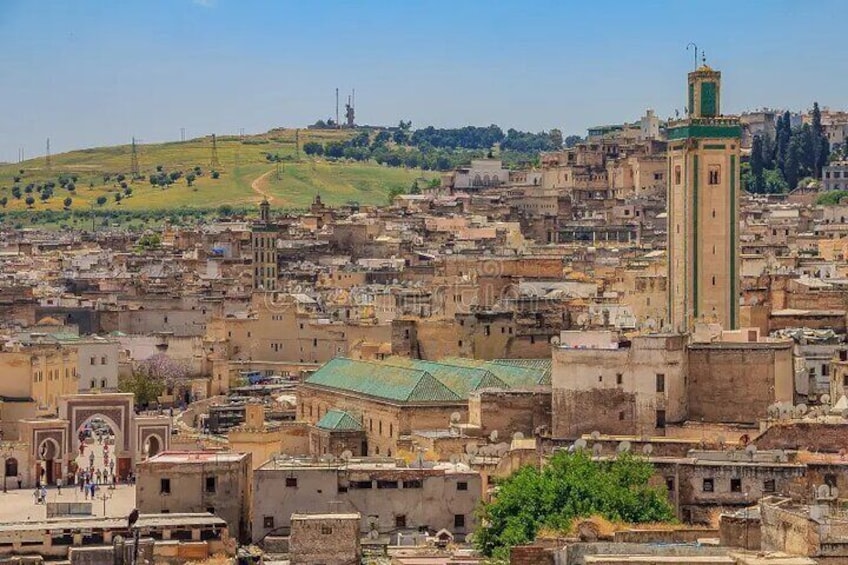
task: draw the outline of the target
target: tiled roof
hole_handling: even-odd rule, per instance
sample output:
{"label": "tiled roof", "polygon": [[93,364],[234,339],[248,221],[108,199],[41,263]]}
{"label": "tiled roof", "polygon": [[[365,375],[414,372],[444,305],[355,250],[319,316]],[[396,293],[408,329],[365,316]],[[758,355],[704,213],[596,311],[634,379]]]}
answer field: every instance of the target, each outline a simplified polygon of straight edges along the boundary
{"label": "tiled roof", "polygon": [[539,372],[540,376],[536,384],[545,385],[551,385],[552,362],[550,358],[541,358],[539,359],[496,359],[491,362],[495,364],[510,365],[532,370]]}
{"label": "tiled roof", "polygon": [[508,384],[486,369],[472,366],[397,357],[387,360],[388,364],[426,371],[463,399],[467,398],[470,392],[483,388],[494,387],[507,388]]}
{"label": "tiled roof", "polygon": [[408,402],[458,401],[462,398],[426,371],[379,363],[353,360],[343,358],[335,358],[321,367],[306,380],[306,384],[339,389],[361,394],[395,401]]}
{"label": "tiled roof", "polygon": [[475,367],[489,371],[497,378],[506,384],[506,388],[524,388],[542,385],[547,385],[551,384],[550,369],[550,361],[545,359],[501,359],[490,361],[478,360],[466,358],[450,358],[443,361],[447,363]]}
{"label": "tiled roof", "polygon": [[360,422],[348,413],[341,410],[331,409],[317,422],[316,426],[322,428],[332,430],[339,430],[362,431],[362,426]]}

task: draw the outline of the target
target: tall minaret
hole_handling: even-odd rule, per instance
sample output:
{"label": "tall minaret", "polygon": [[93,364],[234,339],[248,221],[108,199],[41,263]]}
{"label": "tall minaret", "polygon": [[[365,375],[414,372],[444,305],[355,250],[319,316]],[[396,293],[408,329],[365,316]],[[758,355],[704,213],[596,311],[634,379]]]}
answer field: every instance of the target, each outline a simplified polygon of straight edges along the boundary
{"label": "tall minaret", "polygon": [[724,329],[736,329],[739,325],[739,256],[738,215],[740,188],[740,159],[741,127],[737,117],[723,117],[720,112],[721,73],[704,64],[688,74],[688,115],[686,119],[670,123],[668,131],[668,193],[668,318],[673,331],[688,332],[698,320],[720,323]]}

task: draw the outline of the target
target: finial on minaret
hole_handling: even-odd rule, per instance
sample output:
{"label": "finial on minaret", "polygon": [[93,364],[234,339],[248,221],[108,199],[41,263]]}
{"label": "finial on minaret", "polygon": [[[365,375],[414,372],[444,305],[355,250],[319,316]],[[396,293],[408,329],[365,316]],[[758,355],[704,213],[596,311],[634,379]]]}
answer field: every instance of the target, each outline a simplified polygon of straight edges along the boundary
{"label": "finial on minaret", "polygon": [[703,50],[701,53],[702,61],[702,65],[704,66],[708,65],[706,63],[706,58],[705,53]]}

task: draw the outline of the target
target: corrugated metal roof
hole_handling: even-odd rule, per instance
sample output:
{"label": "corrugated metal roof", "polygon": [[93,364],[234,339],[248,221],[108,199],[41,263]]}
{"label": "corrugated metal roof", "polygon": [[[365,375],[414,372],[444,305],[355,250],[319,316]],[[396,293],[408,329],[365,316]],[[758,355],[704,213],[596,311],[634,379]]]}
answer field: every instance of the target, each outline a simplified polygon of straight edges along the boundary
{"label": "corrugated metal roof", "polygon": [[462,400],[459,396],[426,371],[379,363],[353,360],[344,358],[335,358],[321,367],[307,379],[304,383],[344,390],[384,399],[409,402],[456,401]]}
{"label": "corrugated metal roof", "polygon": [[340,430],[363,431],[361,423],[354,417],[348,413],[341,410],[331,409],[317,422],[316,426],[324,429],[335,430]]}

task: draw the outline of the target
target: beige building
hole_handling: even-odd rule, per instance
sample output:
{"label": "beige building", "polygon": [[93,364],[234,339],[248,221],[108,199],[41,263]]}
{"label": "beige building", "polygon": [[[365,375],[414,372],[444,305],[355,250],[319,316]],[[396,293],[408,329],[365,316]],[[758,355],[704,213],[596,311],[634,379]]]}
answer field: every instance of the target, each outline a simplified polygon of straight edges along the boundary
{"label": "beige building", "polygon": [[254,289],[269,291],[276,290],[277,286],[277,228],[270,223],[270,204],[264,199],[260,205],[260,222],[252,226],[253,273]]}
{"label": "beige building", "polygon": [[65,346],[55,342],[42,344],[33,342],[27,345],[19,343],[8,343],[0,346],[0,373],[3,377],[0,383],[0,396],[10,399],[31,400],[36,404],[36,413],[29,416],[57,413],[59,398],[63,395],[77,394],[78,390],[78,356],[76,347]]}
{"label": "beige building", "polygon": [[291,530],[289,542],[290,565],[312,565],[319,563],[326,565],[348,565],[360,562],[361,555],[359,526],[362,517],[357,513],[345,514],[295,514],[291,516]]}
{"label": "beige building", "polygon": [[374,529],[382,534],[425,529],[434,533],[444,528],[461,539],[476,526],[475,510],[482,496],[481,475],[462,464],[434,464],[426,462],[402,466],[392,459],[311,460],[276,457],[254,471],[253,536],[254,542],[273,530],[279,535],[293,532],[292,515],[304,512],[360,512],[359,532],[366,533]]}
{"label": "beige building", "polygon": [[672,331],[688,332],[698,320],[718,321],[725,329],[739,328],[739,245],[738,228],[741,128],[737,119],[722,117],[720,107],[721,73],[704,65],[688,75],[688,118],[671,124],[668,133],[668,230],[668,309]]}
{"label": "beige building", "polygon": [[179,513],[208,512],[226,520],[231,533],[242,542],[250,539],[250,516],[252,485],[251,476],[251,454],[209,451],[195,451],[189,452],[165,451],[137,464],[136,505],[141,513]]}

